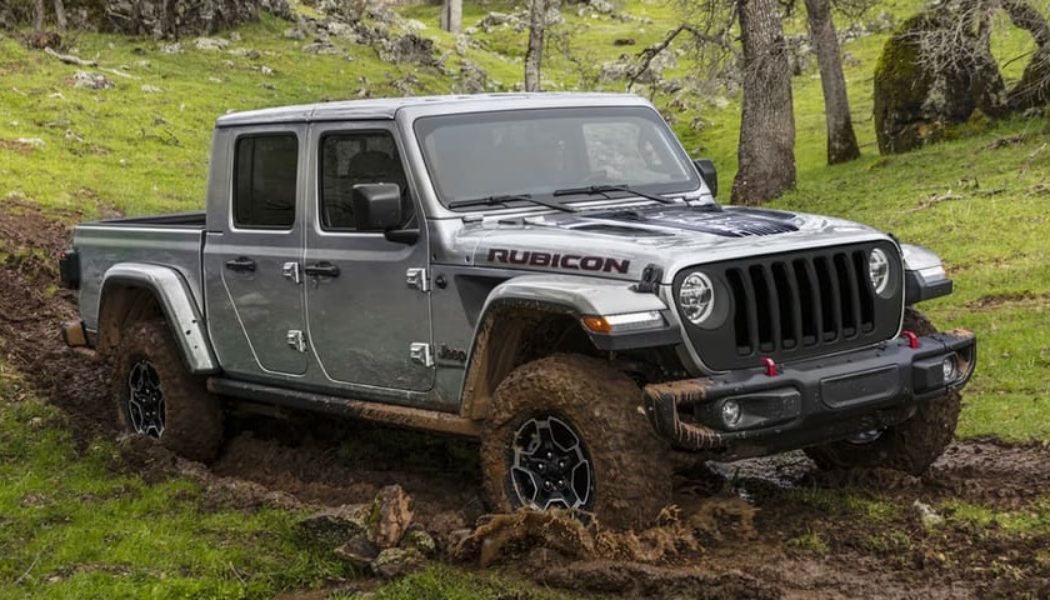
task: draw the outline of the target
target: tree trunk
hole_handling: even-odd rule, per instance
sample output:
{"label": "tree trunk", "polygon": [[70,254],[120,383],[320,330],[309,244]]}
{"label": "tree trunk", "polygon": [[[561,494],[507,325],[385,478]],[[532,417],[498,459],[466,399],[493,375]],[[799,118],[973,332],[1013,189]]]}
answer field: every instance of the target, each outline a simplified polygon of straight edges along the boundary
{"label": "tree trunk", "polygon": [[65,10],[63,0],[54,0],[54,7],[57,27],[59,31],[65,31],[67,27],[67,19]]}
{"label": "tree trunk", "polygon": [[531,92],[540,91],[541,73],[541,68],[546,11],[546,0],[531,0],[530,5],[529,39],[525,59],[525,90]]}
{"label": "tree trunk", "polygon": [[462,0],[444,0],[440,17],[440,25],[442,30],[455,34],[459,34],[462,29]]}
{"label": "tree trunk", "polygon": [[794,146],[795,131],[790,73],[783,30],[776,0],[739,0],[740,23],[744,65],[743,82],[743,103],[740,139],[738,151],[739,167],[733,186],[732,202],[742,204],[757,204],[777,197],[794,186],[796,181]]}
{"label": "tree trunk", "polygon": [[44,0],[34,0],[34,32],[39,33],[43,32],[45,17],[45,9]]}
{"label": "tree trunk", "polygon": [[812,43],[818,57],[824,100],[827,131],[827,154],[828,164],[836,164],[850,161],[859,157],[860,153],[852,123],[838,40],[832,19],[829,0],[806,0],[809,27]]}

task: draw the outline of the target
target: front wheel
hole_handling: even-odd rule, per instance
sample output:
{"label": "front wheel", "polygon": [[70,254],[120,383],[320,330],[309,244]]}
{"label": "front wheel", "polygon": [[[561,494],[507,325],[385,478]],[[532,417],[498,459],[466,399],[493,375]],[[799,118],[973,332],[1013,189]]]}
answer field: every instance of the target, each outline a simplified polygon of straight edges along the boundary
{"label": "front wheel", "polygon": [[157,438],[167,448],[179,455],[196,461],[209,462],[217,456],[223,436],[223,415],[218,398],[208,392],[202,379],[187,372],[166,322],[159,320],[136,322],[124,330],[116,361],[113,395],[120,424],[130,433]]}
{"label": "front wheel", "polygon": [[601,524],[618,528],[632,527],[652,520],[672,499],[672,470],[667,444],[658,437],[640,408],[641,392],[632,379],[594,358],[563,354],[540,359],[517,368],[499,386],[494,395],[492,409],[482,436],[482,462],[485,490],[491,509],[506,513],[523,508],[542,510],[561,508],[593,514]]}
{"label": "front wheel", "polygon": [[[913,416],[904,422],[884,429],[857,433],[847,439],[805,449],[805,453],[822,469],[835,469],[865,467],[884,467],[898,470],[914,475],[921,475],[941,456],[953,438],[961,407],[961,394],[956,391],[928,401],[919,406]],[[936,329],[928,319],[914,309],[908,308],[905,313],[903,329],[914,331],[919,337],[936,333]]]}

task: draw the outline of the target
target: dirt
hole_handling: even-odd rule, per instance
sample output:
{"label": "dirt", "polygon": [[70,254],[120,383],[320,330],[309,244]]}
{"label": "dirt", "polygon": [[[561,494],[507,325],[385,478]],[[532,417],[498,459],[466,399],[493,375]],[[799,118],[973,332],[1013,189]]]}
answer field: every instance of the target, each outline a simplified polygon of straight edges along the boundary
{"label": "dirt", "polygon": [[[218,460],[209,467],[177,458],[150,440],[118,436],[105,368],[88,355],[65,348],[57,332],[61,321],[77,318],[72,294],[56,288],[58,254],[68,245],[69,225],[81,216],[74,213],[45,214],[28,204],[7,200],[0,212],[0,357],[21,372],[37,393],[62,409],[75,438],[84,444],[99,436],[115,440],[121,456],[111,468],[140,474],[149,482],[182,475],[203,484],[203,506],[253,510],[265,506],[299,509],[369,503],[384,485],[400,484],[413,499],[413,521],[436,537],[440,558],[468,569],[481,567],[580,595],[670,598],[924,598],[1050,597],[1050,535],[1044,527],[1018,533],[996,523],[980,526],[952,517],[950,500],[1002,511],[1026,511],[1045,501],[1050,484],[1050,448],[1040,443],[1014,444],[988,438],[955,442],[928,472],[918,477],[882,470],[821,472],[800,452],[695,470],[675,481],[675,507],[664,510],[651,529],[624,532],[605,529],[596,521],[585,526],[563,515],[483,515],[478,444],[304,414],[288,419],[238,415],[228,420],[227,442]],[[926,525],[917,505],[931,507],[949,519],[937,526]],[[886,509],[886,514],[874,519],[855,503],[869,501]],[[363,580],[358,585],[371,589],[375,581]]]}

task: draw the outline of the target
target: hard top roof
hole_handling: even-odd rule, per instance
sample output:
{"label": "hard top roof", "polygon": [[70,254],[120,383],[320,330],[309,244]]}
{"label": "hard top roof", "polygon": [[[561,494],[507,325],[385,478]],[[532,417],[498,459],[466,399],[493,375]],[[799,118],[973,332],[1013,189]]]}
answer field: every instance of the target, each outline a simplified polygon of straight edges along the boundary
{"label": "hard top roof", "polygon": [[417,109],[422,113],[456,113],[548,107],[603,106],[623,105],[627,106],[648,105],[647,101],[635,95],[626,94],[573,92],[569,93],[515,93],[430,96],[353,100],[278,107],[231,113],[217,118],[216,127],[245,126],[278,123],[355,120],[380,120],[393,119],[401,109]]}

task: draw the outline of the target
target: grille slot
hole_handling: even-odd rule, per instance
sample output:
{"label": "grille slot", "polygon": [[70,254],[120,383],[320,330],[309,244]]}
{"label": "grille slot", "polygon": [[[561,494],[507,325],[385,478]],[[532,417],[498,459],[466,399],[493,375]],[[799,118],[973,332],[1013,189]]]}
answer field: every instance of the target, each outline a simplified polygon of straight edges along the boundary
{"label": "grille slot", "polygon": [[[876,243],[760,257],[702,267],[707,273],[722,277],[731,306],[725,324],[717,330],[690,330],[690,337],[697,351],[709,367],[720,369],[756,365],[758,357],[770,357],[776,360],[790,360],[863,345],[892,337],[899,326],[903,298],[899,283],[888,297],[877,296],[868,278],[868,254],[873,246],[884,245],[888,256],[898,256],[896,249],[888,244]],[[900,262],[891,260],[893,277],[900,277]]]}

